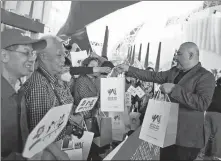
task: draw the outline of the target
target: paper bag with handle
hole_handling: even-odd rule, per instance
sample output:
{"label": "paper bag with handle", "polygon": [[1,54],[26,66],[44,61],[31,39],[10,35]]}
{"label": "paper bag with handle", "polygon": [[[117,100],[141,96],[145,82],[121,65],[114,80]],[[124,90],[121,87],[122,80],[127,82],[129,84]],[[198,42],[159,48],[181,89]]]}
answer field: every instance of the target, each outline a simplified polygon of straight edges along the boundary
{"label": "paper bag with handle", "polygon": [[[178,114],[179,104],[170,102],[168,95],[164,95],[166,96],[164,100],[159,101],[158,98],[160,97],[161,93],[159,90],[158,93],[154,99],[150,99],[148,104],[144,118],[143,124],[142,124],[140,133],[139,138],[143,140],[158,146],[162,147],[162,148],[175,144],[176,140],[177,130]],[[169,102],[165,101],[168,100]]]}
{"label": "paper bag with handle", "polygon": [[112,141],[112,122],[111,118],[106,116],[103,112],[100,111],[99,114],[99,116],[97,116],[98,125],[99,125],[100,135],[101,136],[94,138],[93,142],[98,146],[101,147],[105,146],[111,143]]}

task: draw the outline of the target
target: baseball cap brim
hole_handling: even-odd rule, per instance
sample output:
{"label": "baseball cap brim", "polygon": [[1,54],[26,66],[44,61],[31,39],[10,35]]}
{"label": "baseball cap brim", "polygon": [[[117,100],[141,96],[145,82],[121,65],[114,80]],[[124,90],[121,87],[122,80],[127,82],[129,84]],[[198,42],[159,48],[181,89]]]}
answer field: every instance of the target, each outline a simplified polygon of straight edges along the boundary
{"label": "baseball cap brim", "polygon": [[47,45],[47,44],[46,40],[42,39],[33,39],[28,36],[25,36],[23,32],[19,30],[15,29],[8,29],[10,30],[6,30],[1,33],[2,40],[1,43],[1,48],[4,49],[10,46],[15,45],[24,45],[31,44],[34,50],[43,50]]}
{"label": "baseball cap brim", "polygon": [[14,45],[22,45],[31,44],[34,51],[35,50],[43,50],[47,45],[47,44],[46,40],[42,39],[38,40],[27,40],[21,41],[17,44],[11,44]]}

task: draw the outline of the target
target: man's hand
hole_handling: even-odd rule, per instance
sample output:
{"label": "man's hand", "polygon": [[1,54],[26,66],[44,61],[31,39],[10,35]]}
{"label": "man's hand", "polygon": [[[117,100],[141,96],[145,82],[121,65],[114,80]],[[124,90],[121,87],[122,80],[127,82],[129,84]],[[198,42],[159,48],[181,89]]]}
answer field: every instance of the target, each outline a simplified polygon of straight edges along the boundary
{"label": "man's hand", "polygon": [[118,72],[123,73],[123,72],[127,72],[129,69],[129,65],[125,64],[121,64],[116,66]]}
{"label": "man's hand", "polygon": [[160,88],[161,91],[166,94],[170,94],[175,86],[175,84],[171,83],[165,83],[161,85]]}
{"label": "man's hand", "polygon": [[107,74],[111,72],[111,68],[109,67],[93,67],[93,72],[96,73],[107,73]]}

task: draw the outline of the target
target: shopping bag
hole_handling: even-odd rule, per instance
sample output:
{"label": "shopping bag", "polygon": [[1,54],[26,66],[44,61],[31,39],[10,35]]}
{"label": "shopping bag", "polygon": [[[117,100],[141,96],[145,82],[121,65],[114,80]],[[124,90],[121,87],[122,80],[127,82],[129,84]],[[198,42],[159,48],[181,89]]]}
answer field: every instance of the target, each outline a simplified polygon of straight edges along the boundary
{"label": "shopping bag", "polygon": [[71,161],[72,160],[83,160],[83,155],[82,146],[75,146],[74,144],[74,140],[73,135],[71,135],[71,139],[69,143],[69,144],[73,144],[71,146],[73,147],[68,150],[62,150],[63,148],[62,149],[63,144],[63,140],[60,140],[54,143],[61,149],[61,150],[68,154],[68,155]]}
{"label": "shopping bag", "polygon": [[73,67],[77,66],[81,66],[81,62],[88,57],[87,52],[85,49],[84,51],[74,52],[70,52],[72,64]]}
{"label": "shopping bag", "polygon": [[130,132],[130,121],[129,112],[130,106],[126,106],[125,104],[125,108],[123,114],[123,120],[125,127],[125,132],[126,134],[129,130]]}
{"label": "shopping bag", "polygon": [[112,141],[112,122],[110,117],[107,117],[104,113],[102,117],[101,115],[97,117],[100,133],[100,136],[95,138],[94,139],[93,141],[97,146],[102,147],[111,143]]}
{"label": "shopping bag", "polygon": [[84,160],[83,157],[83,153],[82,155],[83,151],[82,148],[77,149],[69,150],[65,151],[68,155],[71,161],[72,160]]}
{"label": "shopping bag", "polygon": [[141,113],[137,112],[134,112],[134,108],[133,108],[131,113],[129,114],[130,122],[130,129],[132,130],[136,130],[140,125],[140,117]]}
{"label": "shopping bag", "polygon": [[[150,99],[145,113],[144,120],[142,125],[140,134],[139,138],[143,140],[158,146],[162,147],[162,148],[175,144],[176,140],[177,131],[178,113],[178,107],[179,107],[177,103],[166,102],[166,100],[162,101],[158,101],[155,97],[155,99]],[[167,98],[169,98],[168,95]]]}
{"label": "shopping bag", "polygon": [[86,125],[88,131],[93,132],[94,133],[94,137],[99,137],[100,136],[100,132],[98,124],[97,119],[96,117],[92,117],[90,118],[86,118],[84,121]]}
{"label": "shopping bag", "polygon": [[106,112],[110,111],[115,112],[122,112],[124,111],[124,107],[125,101],[124,103],[125,97],[125,78],[123,77],[111,77],[107,78],[101,78],[100,99],[101,111],[106,111]]}
{"label": "shopping bag", "polygon": [[91,146],[93,141],[94,133],[88,131],[84,131],[84,132],[83,136],[79,139],[75,136],[73,136],[73,140],[74,140],[75,147],[78,145],[83,144],[82,154],[83,158],[83,160],[87,160]]}
{"label": "shopping bag", "polygon": [[125,127],[123,116],[123,112],[109,112],[109,117],[111,118],[112,122],[112,139],[115,141],[122,141],[124,137],[126,132]]}

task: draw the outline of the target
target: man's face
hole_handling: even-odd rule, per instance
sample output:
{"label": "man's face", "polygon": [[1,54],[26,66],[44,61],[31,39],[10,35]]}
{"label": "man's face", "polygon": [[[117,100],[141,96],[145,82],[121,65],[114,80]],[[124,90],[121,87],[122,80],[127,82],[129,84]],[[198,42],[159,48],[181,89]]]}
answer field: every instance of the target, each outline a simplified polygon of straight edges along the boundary
{"label": "man's face", "polygon": [[54,74],[58,74],[62,73],[64,67],[65,59],[65,51],[63,46],[61,45],[63,44],[59,44],[59,45],[54,46],[54,48],[52,48],[46,53],[45,54],[45,55],[47,58],[45,62],[45,64],[50,71]]}
{"label": "man's face", "polygon": [[189,54],[186,48],[184,47],[186,46],[180,46],[179,51],[178,49],[177,53],[175,57],[175,61],[177,62],[177,68],[181,70],[182,70],[186,69],[189,63],[190,63],[190,59]]}
{"label": "man's face", "polygon": [[8,55],[8,59],[6,60],[5,61],[5,66],[7,69],[9,71],[14,74],[17,78],[30,75],[34,70],[34,65],[36,57],[36,53],[35,55],[31,45],[18,45],[17,49],[10,48],[6,49],[5,49]]}

